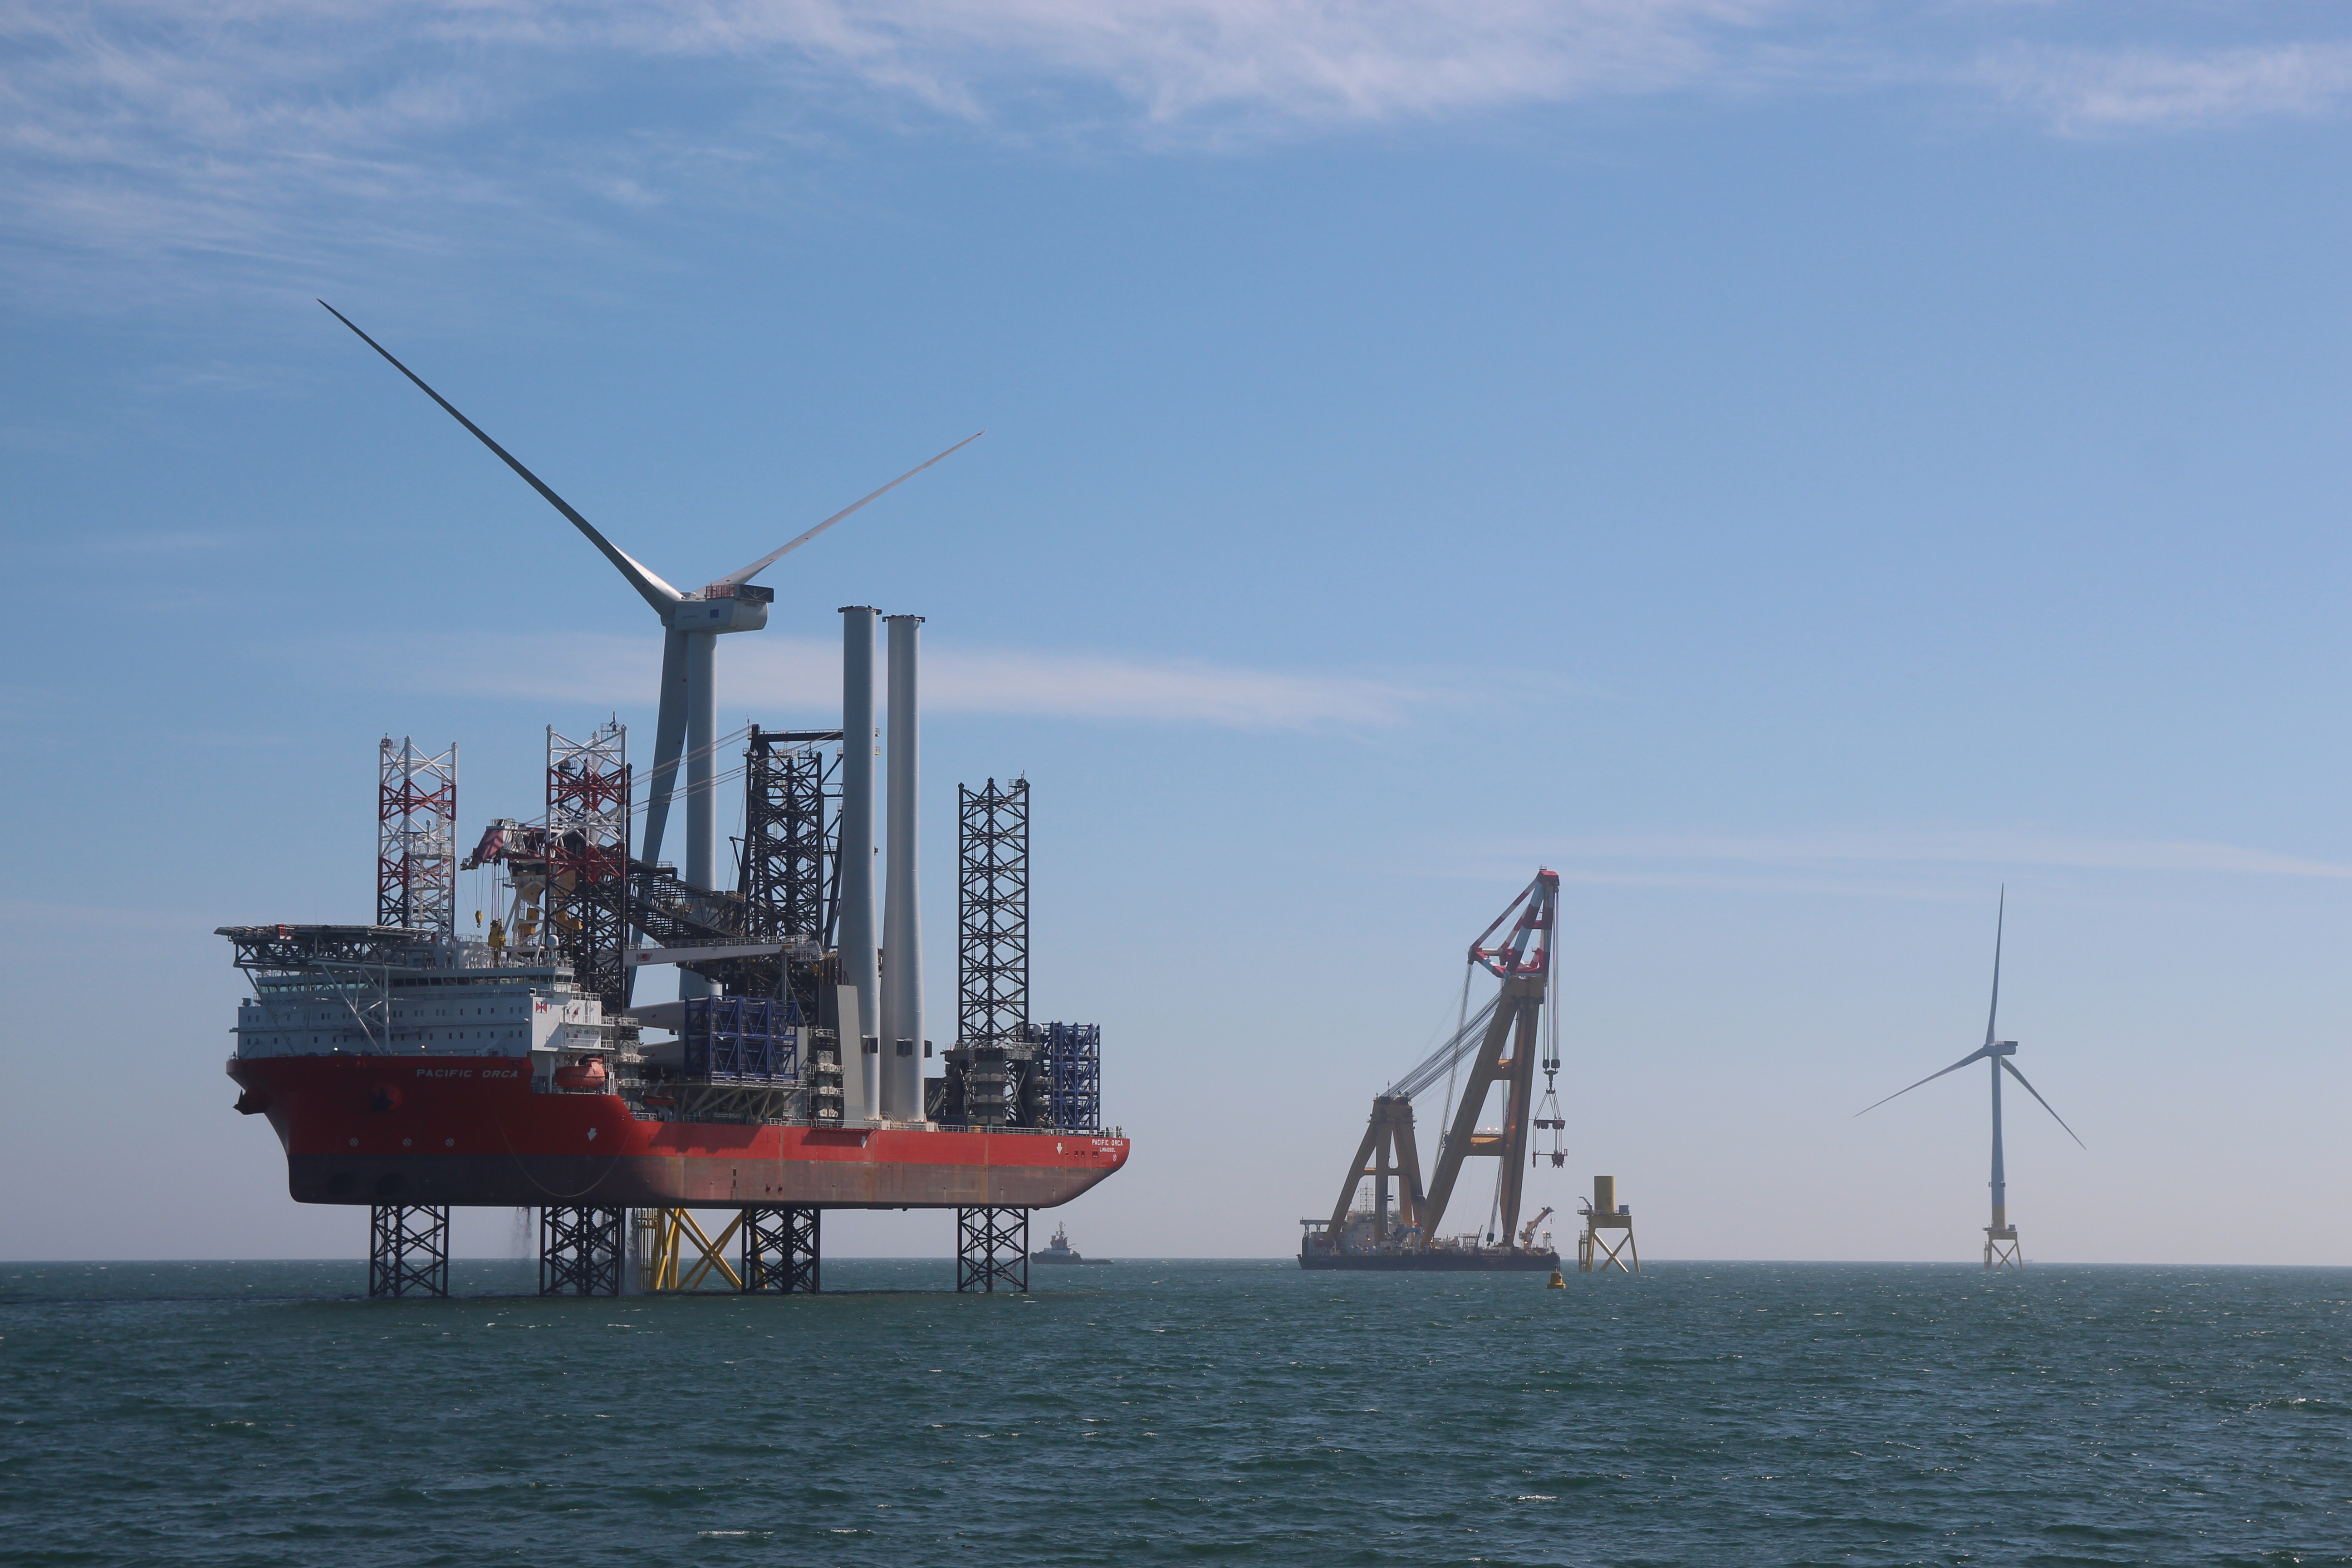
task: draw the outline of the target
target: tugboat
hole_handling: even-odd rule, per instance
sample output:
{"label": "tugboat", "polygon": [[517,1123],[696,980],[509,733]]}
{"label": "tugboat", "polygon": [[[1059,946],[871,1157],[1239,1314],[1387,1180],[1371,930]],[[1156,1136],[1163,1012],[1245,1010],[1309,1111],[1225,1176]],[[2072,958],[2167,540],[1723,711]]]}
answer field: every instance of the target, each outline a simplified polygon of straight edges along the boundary
{"label": "tugboat", "polygon": [[1057,1228],[1047,1247],[1031,1255],[1030,1262],[1039,1265],[1106,1265],[1114,1260],[1103,1259],[1087,1259],[1070,1247],[1065,1226],[1057,1225]]}

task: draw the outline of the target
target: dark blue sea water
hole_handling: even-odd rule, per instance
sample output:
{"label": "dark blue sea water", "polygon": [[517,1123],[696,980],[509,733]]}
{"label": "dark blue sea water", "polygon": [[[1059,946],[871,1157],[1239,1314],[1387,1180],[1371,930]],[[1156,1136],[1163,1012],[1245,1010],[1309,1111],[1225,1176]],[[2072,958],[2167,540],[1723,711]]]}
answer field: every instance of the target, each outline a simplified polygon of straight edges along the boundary
{"label": "dark blue sea water", "polygon": [[[2352,1270],[2037,1268],[2010,1278],[1966,1268],[1662,1264],[1638,1279],[1511,1277],[1305,1275],[1290,1263],[1162,1262],[1039,1272],[1034,1296],[954,1296],[949,1263],[829,1261],[823,1298],[365,1302],[357,1263],[0,1266],[0,1562],[33,1563],[474,1564],[1142,1564],[2348,1563],[2352,1550]],[[526,1265],[459,1264],[460,1290],[521,1289]]]}

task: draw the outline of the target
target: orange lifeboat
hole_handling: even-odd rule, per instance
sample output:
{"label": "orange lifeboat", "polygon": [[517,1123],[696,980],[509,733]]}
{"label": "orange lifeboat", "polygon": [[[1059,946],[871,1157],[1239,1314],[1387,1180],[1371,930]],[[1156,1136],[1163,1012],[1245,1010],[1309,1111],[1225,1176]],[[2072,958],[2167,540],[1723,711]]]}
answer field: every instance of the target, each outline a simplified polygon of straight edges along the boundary
{"label": "orange lifeboat", "polygon": [[595,1089],[604,1088],[607,1080],[607,1070],[602,1058],[592,1058],[586,1061],[571,1064],[557,1068],[553,1075],[553,1081],[560,1089]]}

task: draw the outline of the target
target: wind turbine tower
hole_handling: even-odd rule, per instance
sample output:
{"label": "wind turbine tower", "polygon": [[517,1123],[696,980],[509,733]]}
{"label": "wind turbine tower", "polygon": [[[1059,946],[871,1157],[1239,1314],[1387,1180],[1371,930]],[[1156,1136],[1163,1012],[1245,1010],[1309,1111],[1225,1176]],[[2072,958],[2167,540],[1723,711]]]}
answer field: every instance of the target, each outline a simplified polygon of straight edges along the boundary
{"label": "wind turbine tower", "polygon": [[[980,437],[977,433],[903,474],[751,563],[688,593],[677,589],[615,546],[558,494],[374,340],[321,300],[326,309],[467,430],[578,529],[621,574],[662,620],[665,637],[656,742],[640,858],[650,863],[659,858],[682,750],[687,778],[687,837],[684,879],[696,888],[716,891],[714,652],[719,636],[762,629],[774,592],[751,582],[768,566],[895,487]],[[681,995],[705,994],[709,983],[682,969]]]}
{"label": "wind turbine tower", "polygon": [[1988,1060],[1990,1082],[1990,1223],[1985,1229],[1984,1265],[1988,1270],[2022,1266],[2018,1232],[2007,1211],[2002,1120],[2002,1073],[2013,1077],[2082,1148],[2081,1141],[2012,1062],[2018,1043],[1996,1039],[2001,936],[2005,917],[2005,888],[1997,914],[1996,949],[1990,1005],[1984,1045],[1958,1061],[1864,1109],[1862,1115],[1916,1088],[1982,1059]]}

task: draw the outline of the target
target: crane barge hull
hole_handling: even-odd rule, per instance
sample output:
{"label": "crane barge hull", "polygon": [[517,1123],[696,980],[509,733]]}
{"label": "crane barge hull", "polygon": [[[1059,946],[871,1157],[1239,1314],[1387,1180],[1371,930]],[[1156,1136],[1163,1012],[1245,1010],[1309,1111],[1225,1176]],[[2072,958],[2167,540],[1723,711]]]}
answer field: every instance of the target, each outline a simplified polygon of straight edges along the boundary
{"label": "crane barge hull", "polygon": [[1563,1266],[1557,1251],[1524,1252],[1497,1250],[1479,1253],[1438,1251],[1406,1254],[1356,1254],[1301,1251],[1301,1268],[1365,1271],[1456,1272],[1558,1271]]}

